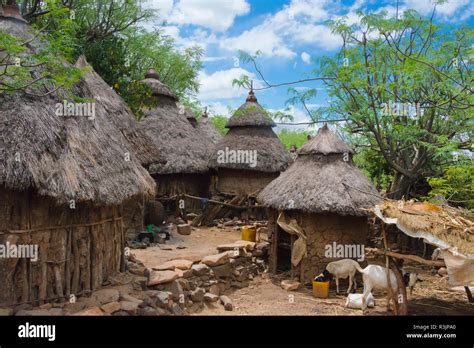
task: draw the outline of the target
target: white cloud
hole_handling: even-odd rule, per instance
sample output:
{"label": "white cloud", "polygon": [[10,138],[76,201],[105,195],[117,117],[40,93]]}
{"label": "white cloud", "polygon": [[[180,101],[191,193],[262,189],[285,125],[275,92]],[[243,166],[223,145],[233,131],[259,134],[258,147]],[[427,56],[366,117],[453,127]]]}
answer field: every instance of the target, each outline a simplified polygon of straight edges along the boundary
{"label": "white cloud", "polygon": [[229,111],[229,106],[224,104],[220,102],[213,102],[206,105],[210,114],[220,115],[228,117],[232,116],[231,115]]}
{"label": "white cloud", "polygon": [[178,24],[192,24],[197,25],[217,31],[224,31],[230,28],[234,23],[235,17],[247,14],[250,10],[250,6],[246,0],[223,0],[219,1],[211,0],[179,0],[175,5],[167,21]]}
{"label": "white cloud", "polygon": [[[450,0],[442,4],[436,5],[436,13],[445,19],[453,15],[460,10],[466,6],[470,4],[470,0]],[[414,9],[424,15],[427,15],[432,13],[435,3],[433,0],[406,0],[405,3],[406,8]]]}
{"label": "white cloud", "polygon": [[242,50],[252,54],[259,50],[264,56],[274,56],[288,58],[292,58],[297,54],[288,48],[280,36],[265,24],[254,27],[250,30],[245,31],[237,37],[225,38],[220,43],[220,48],[226,50],[233,51]]}
{"label": "white cloud", "polygon": [[339,37],[333,34],[329,28],[321,23],[333,16],[329,11],[329,9],[333,10],[333,5],[331,1],[327,0],[292,0],[290,4],[284,6],[283,9],[272,15],[266,17],[263,22],[237,36],[224,38],[220,43],[220,48],[229,51],[243,50],[249,53],[254,53],[258,50],[262,52],[263,56],[270,57],[295,58],[294,46],[301,44],[310,44],[316,48],[327,50],[333,50],[341,46],[341,41]]}
{"label": "white cloud", "polygon": [[247,75],[252,79],[254,79],[254,87],[260,87],[260,82],[255,80],[255,75],[252,73],[242,68],[233,68],[226,70],[220,70],[210,74],[203,72],[199,73],[200,88],[199,97],[200,101],[224,99],[231,99],[247,95],[248,91],[244,88],[232,86],[232,81],[242,75]]}
{"label": "white cloud", "polygon": [[308,52],[303,52],[302,51],[301,56],[302,61],[306,63],[307,64],[309,64],[311,62],[311,58],[310,54],[306,53]]}

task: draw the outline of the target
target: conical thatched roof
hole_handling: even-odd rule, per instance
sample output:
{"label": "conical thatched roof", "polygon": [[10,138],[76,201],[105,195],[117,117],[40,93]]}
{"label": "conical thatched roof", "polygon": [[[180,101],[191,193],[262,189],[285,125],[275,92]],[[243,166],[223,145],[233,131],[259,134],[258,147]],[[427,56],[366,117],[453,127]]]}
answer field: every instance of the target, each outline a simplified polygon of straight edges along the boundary
{"label": "conical thatched roof", "polygon": [[317,135],[302,147],[296,160],[290,167],[261,191],[257,198],[261,204],[280,210],[300,210],[313,213],[336,213],[342,215],[364,216],[368,213],[362,209],[372,208],[379,200],[379,195],[377,191],[352,161],[350,148],[335,136],[326,125],[319,130]]}
{"label": "conical thatched roof", "polygon": [[198,127],[201,133],[202,134],[213,144],[212,148],[213,147],[222,139],[222,136],[209,118],[207,114],[207,112],[204,112],[200,118],[198,120]]}
{"label": "conical thatched roof", "polygon": [[176,101],[178,101],[177,97],[165,84],[160,81],[160,77],[154,69],[151,69],[146,72],[144,81],[142,79],[142,83],[150,87],[154,96],[165,96],[170,98]]}
{"label": "conical thatched roof", "polygon": [[124,101],[93,69],[87,62],[85,57],[81,56],[76,63],[76,67],[87,70],[83,79],[90,94],[104,109],[109,120],[120,130],[127,140],[142,165],[147,166],[153,163],[161,163],[160,154],[153,144],[151,140],[139,126],[137,121],[133,113]]}
{"label": "conical thatched roof", "polygon": [[[174,99],[165,94],[156,94],[159,98],[159,102],[158,106],[146,112],[144,118],[139,122],[141,127],[152,140],[154,144],[159,150],[162,157],[166,160],[166,164],[162,165],[154,165],[150,166],[149,170],[151,174],[204,173],[208,172],[209,141],[201,135],[197,126],[196,129],[188,119],[189,113],[184,107],[178,108]],[[142,82],[148,85],[153,78],[149,77]]]}
{"label": "conical thatched roof", "polygon": [[[155,183],[133,154],[127,141],[118,129],[109,121],[105,111],[100,104],[96,105],[94,119],[82,116],[62,116],[56,114],[57,108],[66,97],[66,91],[60,90],[41,97],[30,96],[22,93],[0,95],[0,184],[8,188],[18,190],[34,189],[41,195],[53,197],[58,203],[89,201],[97,204],[112,205],[119,204],[127,199],[139,194],[154,195]],[[27,40],[33,40],[27,47],[31,54],[38,45],[32,31],[27,24],[14,19],[0,18],[0,30]],[[89,97],[82,82],[71,92],[80,97]],[[46,94],[46,85],[34,89],[35,94]],[[124,158],[127,152],[132,154],[129,159]]]}
{"label": "conical thatched roof", "polygon": [[229,120],[225,127],[227,128],[244,127],[248,126],[252,127],[257,126],[262,126],[275,127],[276,125],[264,109],[258,102],[255,96],[253,91],[251,90],[244,104],[240,106],[234,114]]}
{"label": "conical thatched roof", "polygon": [[[273,132],[272,128],[275,124],[258,102],[251,90],[246,101],[236,112],[228,122],[226,126],[230,130],[217,145],[209,163],[212,168],[222,168],[247,170],[267,172],[280,172],[286,169],[289,164],[291,159],[277,135]],[[257,151],[257,166],[251,166],[247,163],[232,163],[219,161],[219,153],[227,150],[236,151]]]}

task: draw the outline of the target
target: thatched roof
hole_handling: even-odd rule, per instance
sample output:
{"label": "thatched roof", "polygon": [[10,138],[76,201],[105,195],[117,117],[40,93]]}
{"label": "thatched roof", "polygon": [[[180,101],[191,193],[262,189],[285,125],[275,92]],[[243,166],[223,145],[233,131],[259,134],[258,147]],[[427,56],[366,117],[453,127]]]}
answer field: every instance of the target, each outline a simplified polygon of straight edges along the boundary
{"label": "thatched roof", "polygon": [[[271,128],[275,125],[273,121],[259,104],[251,90],[246,101],[236,112],[228,122],[226,126],[229,130],[222,140],[218,142],[208,164],[213,168],[221,168],[236,169],[267,172],[280,172],[286,169],[291,161],[290,156],[277,136]],[[247,163],[227,161],[223,162],[219,160],[220,154],[229,151],[239,152],[244,151],[256,151],[257,157],[256,167]]]}
{"label": "thatched roof", "polygon": [[77,68],[85,69],[86,73],[84,74],[83,79],[90,95],[93,98],[103,107],[109,120],[119,129],[125,137],[142,165],[147,166],[153,163],[161,163],[160,155],[157,149],[151,140],[139,126],[137,121],[133,113],[124,101],[93,69],[87,62],[85,57],[81,55],[76,64]]}
{"label": "thatched roof", "polygon": [[177,101],[178,97],[171,91],[169,87],[162,83],[159,76],[154,69],[151,69],[146,72],[144,81],[143,79],[142,83],[147,86],[150,87],[154,96],[165,96]]}
{"label": "thatched roof", "polygon": [[[40,195],[51,196],[59,203],[90,201],[96,204],[112,205],[119,204],[128,199],[139,194],[154,195],[155,183],[134,155],[123,135],[108,119],[107,114],[100,104],[96,105],[95,119],[82,116],[60,116],[56,115],[57,107],[68,95],[62,89],[41,98],[20,93],[0,95],[0,185],[17,190],[35,189]],[[33,33],[27,24],[14,20],[0,18],[0,30],[27,40],[33,39]],[[80,97],[88,97],[90,92],[85,90],[84,84],[80,84],[71,92]],[[35,87],[35,94],[44,94],[47,86]],[[28,47],[30,53],[35,52],[36,38]],[[125,159],[126,152],[131,153],[130,160]]]}
{"label": "thatched roof", "polygon": [[245,103],[239,107],[231,118],[230,118],[225,127],[228,128],[241,127],[254,126],[271,127],[275,127],[276,125],[264,109],[258,102],[255,96],[253,91],[251,89]]}
{"label": "thatched roof", "polygon": [[222,136],[209,118],[206,112],[204,112],[202,116],[198,119],[198,127],[201,133],[204,136],[214,145],[216,145],[222,138]]}
{"label": "thatched roof", "polygon": [[439,247],[456,247],[459,252],[468,255],[474,256],[474,215],[467,211],[447,206],[441,206],[426,202],[400,201],[392,201],[386,200],[377,206],[377,212],[380,212],[384,218],[393,219],[391,223],[396,223],[398,227],[407,233],[412,234],[419,234],[419,237]]}
{"label": "thatched roof", "polygon": [[[159,106],[145,112],[145,116],[139,123],[141,127],[152,140],[154,144],[159,150],[161,155],[167,162],[163,165],[154,165],[150,166],[149,170],[151,174],[204,173],[208,172],[209,141],[202,136],[197,126],[195,129],[187,117],[190,115],[186,108],[178,108],[175,102],[160,98]],[[157,97],[162,97],[167,95],[157,95]]]}
{"label": "thatched roof", "polygon": [[364,209],[372,208],[379,200],[379,194],[353,162],[347,146],[334,135],[325,125],[319,130],[317,135],[303,147],[294,163],[284,172],[261,191],[257,198],[261,204],[280,210],[300,210],[313,213],[336,213],[342,215],[362,216],[367,214]]}

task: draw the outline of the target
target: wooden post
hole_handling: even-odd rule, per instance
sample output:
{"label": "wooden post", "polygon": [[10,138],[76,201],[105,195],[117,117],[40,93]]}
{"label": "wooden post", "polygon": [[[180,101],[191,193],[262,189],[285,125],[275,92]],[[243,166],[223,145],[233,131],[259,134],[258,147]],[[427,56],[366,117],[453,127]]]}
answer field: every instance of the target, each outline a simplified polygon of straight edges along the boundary
{"label": "wooden post", "polygon": [[[390,279],[390,262],[389,257],[386,253],[388,248],[387,245],[386,235],[385,230],[384,224],[383,223],[381,228],[383,239],[385,254],[385,262],[387,278],[387,284],[389,296],[392,300],[394,304],[394,309],[395,315],[398,315],[398,305],[397,300],[393,292]],[[387,300],[387,312],[388,310],[389,304],[389,300]]]}
{"label": "wooden post", "polygon": [[468,286],[466,286],[464,287],[468,298],[469,303],[474,303],[474,300],[471,292]]}

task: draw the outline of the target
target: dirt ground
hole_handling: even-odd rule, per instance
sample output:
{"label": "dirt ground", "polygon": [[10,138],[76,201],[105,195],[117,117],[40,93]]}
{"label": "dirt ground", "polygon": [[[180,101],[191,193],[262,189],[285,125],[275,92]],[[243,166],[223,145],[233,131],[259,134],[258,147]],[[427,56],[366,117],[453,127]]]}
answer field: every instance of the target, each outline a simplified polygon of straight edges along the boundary
{"label": "dirt ground", "polygon": [[[298,315],[302,316],[321,315],[363,315],[362,310],[344,308],[346,295],[336,295],[335,284],[331,284],[329,299],[319,299],[312,296],[311,289],[303,288],[293,292],[289,292],[281,288],[275,278],[272,282],[269,275],[265,275],[252,281],[250,287],[231,291],[227,295],[234,302],[235,311],[225,311],[222,306],[215,304],[206,305],[204,311],[195,315]],[[474,304],[469,304],[463,288],[452,290],[447,283],[446,279],[442,279],[438,276],[433,276],[425,271],[420,276],[425,280],[418,284],[412,295],[408,295],[409,307],[409,315],[474,315]],[[386,296],[384,292],[375,291],[376,306],[368,310],[367,315],[393,315],[392,311],[386,312]],[[359,281],[358,293],[362,291],[362,286]]]}
{"label": "dirt ground", "polygon": [[241,234],[239,230],[235,230],[231,227],[225,227],[221,229],[214,227],[208,228],[204,226],[199,228],[193,228],[192,232],[189,236],[184,235],[180,235],[175,232],[172,233],[172,240],[163,245],[155,246],[144,249],[136,249],[132,250],[133,254],[149,268],[157,266],[167,261],[178,259],[185,259],[195,261],[202,259],[205,256],[217,253],[216,246],[223,244],[232,243],[240,239]]}
{"label": "dirt ground", "polygon": [[[318,299],[313,297],[310,288],[302,288],[297,291],[289,292],[279,286],[280,279],[265,273],[261,276],[254,279],[248,288],[229,290],[226,294],[233,302],[235,311],[225,311],[222,305],[218,303],[205,305],[205,309],[195,315],[300,315],[304,316],[317,315],[363,315],[362,310],[350,309],[344,307],[346,296],[342,294],[336,295],[334,281],[331,285],[329,299]],[[174,233],[174,239],[165,245],[133,250],[136,257],[148,267],[154,267],[169,260],[178,259],[200,260],[204,256],[217,253],[216,246],[220,244],[232,243],[240,239],[240,231],[228,226],[222,229],[216,227],[210,228],[194,228],[190,236],[184,236]],[[417,271],[423,282],[417,284],[412,295],[408,295],[410,315],[474,315],[474,305],[467,302],[465,291],[462,287],[455,289],[449,285],[446,278],[431,274],[431,270],[427,267],[416,267],[408,262],[405,266],[406,271]],[[386,312],[386,292],[375,291],[376,307],[368,310],[367,315],[393,315],[393,312]],[[348,288],[346,281],[340,281],[341,292]],[[362,292],[362,283],[359,274],[358,283],[358,292]],[[368,263],[375,263],[371,259]]]}

